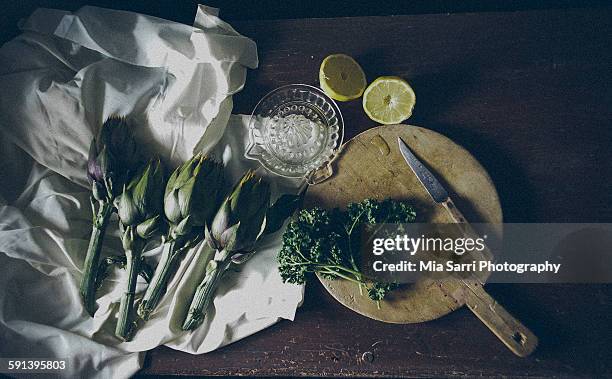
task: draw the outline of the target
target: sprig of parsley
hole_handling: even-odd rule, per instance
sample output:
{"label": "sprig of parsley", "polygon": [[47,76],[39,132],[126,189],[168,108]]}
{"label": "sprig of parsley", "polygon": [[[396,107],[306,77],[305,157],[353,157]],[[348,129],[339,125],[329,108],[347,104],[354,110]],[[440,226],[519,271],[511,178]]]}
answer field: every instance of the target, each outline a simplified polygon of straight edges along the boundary
{"label": "sprig of parsley", "polygon": [[398,284],[376,282],[365,276],[357,265],[356,248],[360,240],[361,226],[365,224],[408,223],[414,222],[416,215],[415,209],[406,202],[389,199],[383,200],[366,199],[360,202],[348,204],[346,212],[338,209],[326,210],[317,207],[300,211],[295,219],[290,222],[283,236],[283,245],[278,255],[279,271],[284,282],[299,284],[305,283],[309,273],[318,273],[326,279],[344,279],[357,283],[361,293],[365,287],[369,297],[378,303],[391,291],[396,288]]}

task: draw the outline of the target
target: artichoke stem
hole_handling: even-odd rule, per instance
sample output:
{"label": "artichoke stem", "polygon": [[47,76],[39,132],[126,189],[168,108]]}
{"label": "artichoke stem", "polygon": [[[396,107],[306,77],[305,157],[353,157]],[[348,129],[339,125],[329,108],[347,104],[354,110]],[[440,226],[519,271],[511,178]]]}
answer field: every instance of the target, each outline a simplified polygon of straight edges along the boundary
{"label": "artichoke stem", "polygon": [[157,306],[163,295],[165,294],[167,285],[174,272],[174,267],[181,248],[175,241],[165,243],[160,261],[154,273],[150,283],[140,304],[138,310],[138,315],[145,321],[149,319],[151,313]]}
{"label": "artichoke stem", "polygon": [[183,331],[194,330],[200,326],[204,320],[208,307],[213,299],[219,282],[229,265],[228,263],[223,267],[221,262],[217,262],[218,264],[216,268],[208,272],[198,287],[195,293],[185,320],[182,326]]}
{"label": "artichoke stem", "polygon": [[98,269],[103,238],[113,209],[112,202],[101,201],[100,206],[93,221],[93,225],[83,270],[83,274],[80,285],[80,292],[84,302],[84,306],[87,312],[93,316],[95,309],[96,278]]}
{"label": "artichoke stem", "polygon": [[119,309],[118,320],[115,333],[117,337],[125,341],[130,341],[133,335],[135,323],[134,311],[133,307],[138,276],[140,271],[140,266],[142,261],[141,257],[142,249],[140,245],[143,244],[134,242],[131,250],[126,251],[127,263],[126,267],[128,276],[125,288],[125,292],[122,296]]}

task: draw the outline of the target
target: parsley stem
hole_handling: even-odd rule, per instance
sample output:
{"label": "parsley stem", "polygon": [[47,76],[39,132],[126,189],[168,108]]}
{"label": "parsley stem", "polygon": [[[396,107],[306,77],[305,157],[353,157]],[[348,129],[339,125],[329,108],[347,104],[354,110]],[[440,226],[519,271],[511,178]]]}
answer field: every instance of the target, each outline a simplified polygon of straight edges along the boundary
{"label": "parsley stem", "polygon": [[320,272],[324,273],[337,276],[344,279],[360,284],[362,284],[362,282],[355,278],[341,273],[337,271],[334,271],[330,269],[326,269],[326,270]]}

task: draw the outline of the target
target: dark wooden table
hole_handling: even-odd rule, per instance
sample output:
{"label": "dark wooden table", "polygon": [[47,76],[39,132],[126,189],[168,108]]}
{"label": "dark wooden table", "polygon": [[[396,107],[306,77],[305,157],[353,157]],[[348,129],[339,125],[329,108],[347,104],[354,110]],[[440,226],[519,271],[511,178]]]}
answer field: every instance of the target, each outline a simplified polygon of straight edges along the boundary
{"label": "dark wooden table", "polygon": [[[271,89],[287,83],[317,84],[319,63],[326,55],[338,52],[350,53],[362,64],[370,81],[380,75],[399,75],[409,80],[417,93],[417,104],[410,122],[443,133],[471,151],[490,173],[500,194],[506,222],[612,222],[612,8],[592,10],[566,10],[493,13],[236,22],[233,26],[258,43],[260,67],[249,73],[245,89],[235,97],[235,112],[249,113],[259,98]],[[540,337],[540,348],[525,360],[514,356],[465,308],[434,322],[411,325],[389,325],[370,320],[352,312],[335,302],[315,280],[308,285],[306,299],[294,322],[284,321],[266,330],[210,354],[194,356],[160,347],[148,354],[142,375],[176,374],[183,375],[440,376],[611,376],[612,349],[611,338],[612,287],[603,285],[489,285],[487,290]],[[340,104],[349,137],[376,124],[365,117],[359,101]],[[365,352],[372,352],[372,361],[361,359]]]}

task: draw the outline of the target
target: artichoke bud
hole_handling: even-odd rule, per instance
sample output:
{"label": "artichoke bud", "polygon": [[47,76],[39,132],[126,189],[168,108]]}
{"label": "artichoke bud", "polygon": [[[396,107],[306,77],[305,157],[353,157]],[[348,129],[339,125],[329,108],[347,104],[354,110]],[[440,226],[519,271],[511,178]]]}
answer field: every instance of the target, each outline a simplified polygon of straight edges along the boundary
{"label": "artichoke bud", "polygon": [[233,213],[237,213],[241,211],[241,206],[249,206],[244,202],[244,197],[250,192],[250,188],[255,177],[254,171],[249,170],[247,173],[245,173],[241,179],[234,188],[231,193],[229,197],[230,208]]}
{"label": "artichoke bud", "polygon": [[249,170],[241,179],[224,202],[214,218],[210,233],[216,244],[222,248],[234,251],[251,248],[260,234],[265,223],[265,216],[269,206],[270,191],[267,183]]}
{"label": "artichoke bud", "polygon": [[216,250],[220,248],[216,242],[215,238],[213,237],[209,227],[206,225],[204,228],[204,234],[205,232],[204,240],[207,245],[211,248]]}
{"label": "artichoke bud", "polygon": [[232,251],[245,250],[250,250],[256,241],[258,233],[261,228],[261,223],[255,219],[251,222],[245,222],[237,231],[237,235],[236,240],[231,248]]}
{"label": "artichoke bud", "polygon": [[193,183],[191,187],[186,183],[193,177],[194,168],[198,163],[201,158],[201,154],[197,154],[189,160],[185,162],[174,170],[166,186],[164,200],[164,210],[166,217],[170,222],[175,224],[180,222],[183,218],[189,214],[189,202],[191,193],[187,194],[186,191],[192,192],[193,187]]}
{"label": "artichoke bud", "polygon": [[117,196],[122,188],[128,173],[136,164],[138,160],[135,143],[125,119],[117,116],[112,116],[106,120],[100,129],[98,135],[94,137],[90,146],[87,167],[88,176],[93,182],[98,183],[97,192],[94,196],[101,201]]}
{"label": "artichoke bud", "polygon": [[148,192],[153,192],[155,189],[151,186],[149,188],[149,175],[148,175],[150,166],[147,166],[141,177],[137,178],[130,183],[130,187],[133,206],[141,216],[147,214],[147,208],[149,195]]}
{"label": "artichoke bud", "polygon": [[189,207],[191,213],[195,215],[197,225],[203,225],[211,221],[217,206],[218,194],[222,179],[222,171],[221,164],[209,158],[204,158],[194,171],[195,181]]}
{"label": "artichoke bud", "polygon": [[[249,235],[254,239],[260,234],[261,230],[265,223],[266,214],[269,207],[269,193],[268,191],[267,196],[255,197],[251,199],[251,203],[258,203],[259,207],[251,209],[252,213],[248,214],[248,219],[252,221],[249,224]],[[261,199],[259,204],[256,199]]]}
{"label": "artichoke bud", "polygon": [[100,138],[105,147],[108,147],[112,157],[121,157],[121,165],[124,170],[128,170],[137,164],[139,159],[137,152],[137,146],[132,134],[126,118],[112,114],[104,123],[100,132]]}
{"label": "artichoke bud", "polygon": [[150,161],[139,178],[137,178],[129,185],[133,187],[132,193],[134,205],[138,210],[142,219],[149,218],[160,213],[164,187],[164,179],[160,161],[155,161]]}
{"label": "artichoke bud", "polygon": [[[164,205],[164,210],[166,217],[174,225],[174,231],[178,234],[188,233],[192,226],[203,226],[209,220],[214,208],[217,197],[221,167],[219,163],[201,154],[197,154],[188,161],[179,166],[173,173],[166,187]],[[188,225],[179,226],[188,215],[190,220]]]}
{"label": "artichoke bud", "polygon": [[225,200],[220,208],[217,212],[213,220],[210,232],[212,237],[213,238],[218,241],[220,240],[223,233],[229,226],[230,222],[230,206],[229,201]]}
{"label": "artichoke bud", "polygon": [[239,232],[241,228],[240,225],[240,221],[238,223],[227,229],[222,233],[218,242],[223,248],[229,251],[233,251],[235,248],[238,241]]}
{"label": "artichoke bud", "polygon": [[181,219],[181,215],[178,198],[179,198],[178,189],[166,194],[164,202],[164,212],[167,218],[170,222],[174,224],[178,223]]}
{"label": "artichoke bud", "polygon": [[135,226],[140,223],[158,214],[160,210],[163,185],[163,174],[160,168],[160,163],[158,159],[157,161],[151,161],[135,175],[127,186],[124,185],[123,193],[116,202],[119,218],[123,224]]}
{"label": "artichoke bud", "polygon": [[134,242],[134,235],[133,228],[129,227],[122,227],[121,234],[122,232],[121,237],[122,245],[125,251],[131,250],[133,242]]}
{"label": "artichoke bud", "polygon": [[176,170],[180,170],[179,171],[175,181],[174,186],[176,188],[183,186],[186,182],[196,174],[199,169],[200,162],[203,158],[202,154],[195,154],[191,159],[187,161]]}
{"label": "artichoke bud", "polygon": [[249,187],[249,191],[245,193],[241,203],[239,205],[240,209],[246,209],[244,213],[239,215],[240,219],[245,225],[239,233],[240,248],[249,248],[256,240],[261,233],[263,227],[265,222],[265,216],[269,206],[270,192],[269,185],[260,178],[254,178],[248,181]]}
{"label": "artichoke bud", "polygon": [[96,148],[97,141],[95,137],[90,146],[89,154],[88,158],[87,167],[87,173],[89,178],[94,182],[102,182],[103,178],[103,173],[102,168],[99,163],[97,147]]}
{"label": "artichoke bud", "polygon": [[[214,175],[208,175],[205,179],[205,184],[201,186],[199,191],[193,195],[194,199],[194,204],[192,204],[192,212],[198,215],[199,225],[203,225],[207,223],[211,223],[216,213],[218,205],[218,201],[222,178],[220,171]],[[214,170],[218,170],[217,166]]]}
{"label": "artichoke bud", "polygon": [[187,180],[183,186],[178,190],[178,201],[179,211],[182,217],[184,217],[191,214],[190,210],[191,206],[192,196],[194,188],[196,181],[196,177],[192,177]]}
{"label": "artichoke bud", "polygon": [[120,197],[117,204],[118,216],[122,224],[127,225],[134,225],[138,223],[139,210],[136,207],[134,202],[130,191],[124,190],[123,194]]}
{"label": "artichoke bud", "polygon": [[102,184],[96,181],[92,181],[92,194],[95,199],[99,201],[103,201],[106,200],[106,191]]}
{"label": "artichoke bud", "polygon": [[139,224],[136,228],[136,232],[140,238],[144,239],[148,239],[152,237],[160,228],[161,221],[160,215],[157,215]]}
{"label": "artichoke bud", "polygon": [[157,215],[161,213],[162,209],[164,189],[164,175],[163,168],[161,163],[158,159],[155,163],[154,170],[149,172],[149,178],[150,186],[152,186],[151,190],[147,191],[146,204],[147,210],[149,215]]}
{"label": "artichoke bud", "polygon": [[188,235],[190,232],[192,228],[192,219],[190,215],[186,217],[174,228],[172,237],[175,239],[178,237]]}
{"label": "artichoke bud", "polygon": [[175,169],[166,183],[165,196],[167,196],[172,192],[176,189],[175,188],[176,179],[178,176],[179,171],[180,167],[176,169]]}
{"label": "artichoke bud", "polygon": [[99,168],[102,174],[102,178],[108,177],[110,173],[113,168],[112,161],[112,157],[109,156],[108,148],[105,146],[103,146],[99,153],[97,158],[96,160],[99,166]]}

